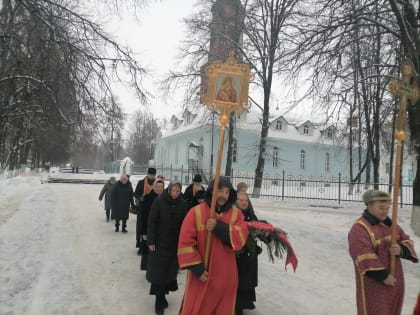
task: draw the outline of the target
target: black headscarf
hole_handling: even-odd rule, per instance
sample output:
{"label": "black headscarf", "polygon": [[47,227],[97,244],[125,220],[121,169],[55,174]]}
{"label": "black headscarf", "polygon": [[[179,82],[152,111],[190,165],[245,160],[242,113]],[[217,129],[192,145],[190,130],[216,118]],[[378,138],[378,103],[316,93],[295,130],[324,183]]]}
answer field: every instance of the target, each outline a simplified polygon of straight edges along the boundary
{"label": "black headscarf", "polygon": [[[222,206],[218,210],[216,206],[216,211],[219,212],[223,212],[228,210],[235,204],[237,197],[236,191],[235,190],[230,182],[229,178],[224,176],[220,176],[218,188],[226,187],[230,190],[228,201]],[[214,183],[214,180],[212,180],[209,185],[205,193],[204,198],[208,205],[211,206],[212,195]]]}

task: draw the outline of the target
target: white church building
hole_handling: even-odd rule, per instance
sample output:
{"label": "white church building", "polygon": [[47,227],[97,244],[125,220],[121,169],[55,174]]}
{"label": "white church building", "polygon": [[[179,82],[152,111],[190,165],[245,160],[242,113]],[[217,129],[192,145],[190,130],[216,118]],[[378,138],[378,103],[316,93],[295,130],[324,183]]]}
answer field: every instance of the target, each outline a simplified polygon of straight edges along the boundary
{"label": "white church building", "polygon": [[[324,177],[329,178],[338,177],[340,172],[343,179],[348,177],[349,172],[348,143],[345,135],[333,126],[322,126],[308,120],[301,122],[291,122],[284,116],[272,116],[270,120],[270,126],[267,140],[266,155],[264,174],[270,176],[280,176],[284,172],[289,176],[295,176],[319,178]],[[159,169],[177,169],[190,170],[194,172],[200,171],[204,174],[214,174],[217,155],[220,125],[218,116],[203,106],[199,106],[193,111],[185,109],[181,116],[173,115],[168,126],[155,141],[154,154],[154,165]],[[234,176],[247,174],[252,176],[256,168],[261,127],[261,113],[252,108],[236,118],[233,136],[233,146],[232,172]],[[226,130],[221,172],[223,174],[225,169],[229,130]],[[356,166],[358,162],[353,156],[353,162]]]}

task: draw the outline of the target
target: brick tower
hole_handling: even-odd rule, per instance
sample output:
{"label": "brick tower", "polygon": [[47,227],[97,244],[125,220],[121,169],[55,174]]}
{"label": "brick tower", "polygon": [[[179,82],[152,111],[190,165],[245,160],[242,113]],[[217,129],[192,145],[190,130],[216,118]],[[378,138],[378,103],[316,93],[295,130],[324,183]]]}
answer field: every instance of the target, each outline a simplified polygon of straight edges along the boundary
{"label": "brick tower", "polygon": [[233,52],[236,59],[239,63],[243,60],[242,56],[237,48],[242,45],[244,10],[240,0],[216,0],[211,9],[212,15],[212,20],[210,24],[210,45],[207,63],[201,67],[201,80],[200,95],[204,95],[207,90],[207,78],[204,72],[207,66],[216,60],[225,61],[229,56],[230,52]]}

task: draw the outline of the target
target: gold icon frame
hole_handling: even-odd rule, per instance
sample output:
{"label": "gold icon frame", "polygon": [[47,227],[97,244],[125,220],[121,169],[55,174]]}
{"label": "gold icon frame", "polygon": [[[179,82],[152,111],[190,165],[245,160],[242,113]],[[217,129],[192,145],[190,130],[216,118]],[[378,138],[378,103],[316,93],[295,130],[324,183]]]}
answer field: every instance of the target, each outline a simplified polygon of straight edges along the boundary
{"label": "gold icon frame", "polygon": [[[208,79],[207,93],[202,98],[203,103],[211,110],[223,113],[235,111],[236,113],[240,114],[250,107],[250,103],[248,99],[249,83],[252,79],[249,65],[245,64],[238,64],[235,58],[231,55],[224,63],[218,60],[206,67],[205,72]],[[223,92],[223,84],[228,81],[231,81],[231,87],[234,91],[235,98],[232,97],[228,100],[223,97],[218,97],[219,92]],[[223,96],[227,97],[226,92]]]}

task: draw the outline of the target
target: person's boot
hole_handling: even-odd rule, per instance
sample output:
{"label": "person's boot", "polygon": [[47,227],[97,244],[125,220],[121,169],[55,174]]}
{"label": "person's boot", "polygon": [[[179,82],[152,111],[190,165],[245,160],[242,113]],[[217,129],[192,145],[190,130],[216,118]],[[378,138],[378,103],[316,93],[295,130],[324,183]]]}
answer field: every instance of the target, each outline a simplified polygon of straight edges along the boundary
{"label": "person's boot", "polygon": [[168,308],[169,305],[167,299],[166,301],[166,297],[167,296],[163,295],[163,299],[162,303],[164,308]]}
{"label": "person's boot", "polygon": [[110,211],[108,210],[106,210],[106,221],[108,222],[110,219]]}
{"label": "person's boot", "polygon": [[127,233],[128,231],[126,229],[126,225],[122,225],[122,233]]}
{"label": "person's boot", "polygon": [[160,295],[156,295],[155,308],[155,313],[159,315],[163,315],[164,313],[164,301],[163,303],[164,296]]}
{"label": "person's boot", "polygon": [[119,232],[119,224],[115,224],[115,232]]}

